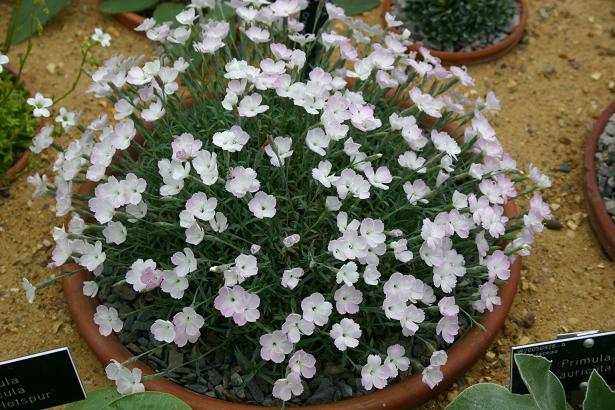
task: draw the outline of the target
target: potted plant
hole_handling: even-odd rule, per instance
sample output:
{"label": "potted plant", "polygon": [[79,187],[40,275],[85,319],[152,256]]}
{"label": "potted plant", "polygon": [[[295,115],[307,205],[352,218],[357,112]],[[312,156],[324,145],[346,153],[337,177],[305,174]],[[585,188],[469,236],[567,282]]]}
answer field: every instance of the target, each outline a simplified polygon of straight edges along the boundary
{"label": "potted plant", "polygon": [[586,142],[584,161],[584,176],[585,182],[584,189],[586,201],[588,205],[590,222],[602,247],[610,259],[615,259],[615,136],[615,100],[604,110],[594,125]]}
{"label": "potted plant", "polygon": [[404,23],[399,26],[409,30],[415,43],[409,46],[411,51],[418,51],[421,46],[427,48],[433,56],[441,59],[443,63],[453,65],[466,65],[482,63],[496,59],[509,52],[521,40],[527,19],[527,6],[523,0],[444,0],[440,1],[422,0],[385,0],[384,15],[391,13]]}
{"label": "potted plant", "polygon": [[[86,341],[105,365],[107,374],[122,394],[150,389],[168,392],[199,409],[237,409],[286,403],[315,409],[396,408],[418,405],[455,381],[484,351],[502,325],[516,289],[521,256],[528,254],[533,237],[550,213],[537,191],[550,181],[534,167],[525,175],[502,149],[486,116],[500,106],[492,94],[475,101],[458,99],[456,89],[473,81],[463,69],[450,72],[436,63],[428,73],[415,69],[405,36],[348,18],[340,8],[327,3],[328,20],[312,34],[297,19],[303,3],[289,0],[260,5],[255,21],[240,19],[237,31],[224,21],[200,22],[198,9],[187,7],[176,18],[186,36],[181,40],[163,24],[150,27],[148,36],[162,43],[161,54],[149,62],[114,57],[93,73],[91,91],[112,101],[115,110],[82,127],[85,134],[60,151],[81,163],[81,168],[57,166],[54,186],[35,180],[36,192],[56,195],[58,216],[67,216],[67,225],[56,228],[52,266],[62,267],[62,274],[35,286],[23,280],[30,301],[38,288],[62,278],[70,311]],[[353,30],[353,39],[333,31],[330,22],[338,20]],[[511,200],[530,195],[529,209],[517,213]]]}
{"label": "potted plant", "polygon": [[[111,14],[122,24],[131,29],[137,28],[138,31],[147,31],[146,27],[154,21],[160,23],[169,22],[174,23],[174,17],[188,5],[192,4],[197,7],[201,4],[214,4],[214,1],[187,0],[175,2],[163,0],[100,0],[99,8],[103,13]],[[380,0],[332,0],[332,3],[342,7],[348,15],[358,15],[380,6]],[[210,13],[209,17],[220,19],[231,19],[235,14],[235,7],[241,7],[240,13],[250,14],[254,8],[249,6],[245,7],[238,2],[229,4],[221,3],[219,8],[212,7],[203,9]]]}

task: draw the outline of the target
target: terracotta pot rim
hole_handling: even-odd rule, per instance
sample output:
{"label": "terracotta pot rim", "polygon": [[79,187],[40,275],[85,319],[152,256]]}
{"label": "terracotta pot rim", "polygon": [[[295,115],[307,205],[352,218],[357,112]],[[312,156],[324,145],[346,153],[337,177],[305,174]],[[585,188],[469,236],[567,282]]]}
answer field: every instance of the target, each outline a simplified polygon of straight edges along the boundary
{"label": "terracotta pot rim", "polygon": [[[10,181],[27,167],[29,158],[31,154],[30,148],[26,148],[12,166],[5,172],[0,181],[0,188],[6,187],[9,183],[4,181]],[[22,73],[21,76],[21,80],[25,89],[28,93],[28,97],[34,97],[34,91],[30,79]],[[17,70],[9,64],[2,66],[15,77],[17,76]],[[42,126],[40,120],[36,132],[38,132]]]}
{"label": "terracotta pot rim", "polygon": [[615,101],[614,99],[601,114],[595,123],[586,141],[584,160],[584,191],[589,213],[589,219],[596,235],[602,247],[611,260],[615,260],[615,224],[606,209],[597,181],[597,172],[595,156],[599,139],[603,132],[610,118],[615,112]]}
{"label": "terracotta pot rim", "polygon": [[123,25],[132,30],[136,27],[143,23],[146,18],[138,13],[130,12],[123,13],[113,14],[114,18]]}
{"label": "terracotta pot rim", "polygon": [[[470,51],[449,52],[429,49],[431,55],[437,57],[444,63],[450,65],[469,65],[478,64],[498,59],[512,50],[522,37],[528,18],[528,9],[524,0],[516,0],[519,4],[520,8],[519,21],[514,30],[506,36],[503,40],[488,47]],[[392,0],[384,0],[383,15],[392,9]],[[407,47],[411,51],[418,51],[420,46],[413,44]]]}
{"label": "terracotta pot rim", "polygon": [[[365,396],[319,405],[311,405],[300,407],[307,410],[332,410],[379,409],[385,407],[389,409],[405,409],[415,407],[431,399],[454,383],[481,358],[503,326],[513,301],[520,279],[521,257],[517,257],[511,269],[511,275],[508,281],[500,286],[501,305],[495,307],[493,311],[487,313],[481,322],[485,329],[481,330],[475,326],[469,330],[447,350],[449,361],[442,369],[444,377],[441,383],[432,390],[421,381],[421,374],[417,373],[384,389],[371,392]],[[75,274],[64,277],[63,284],[65,297],[71,315],[81,335],[103,365],[107,364],[113,359],[123,361],[133,356],[114,334],[107,337],[102,336],[92,318],[99,303],[97,299],[84,296],[82,290],[83,281],[89,278],[90,274],[75,264],[68,264],[61,267],[64,272],[80,270]],[[157,379],[146,383],[146,389],[166,392],[174,395],[185,401],[194,409],[209,410],[232,410],[273,409],[277,408],[229,402],[202,395],[187,389],[167,379]],[[141,368],[144,374],[155,374],[153,370],[143,362],[139,361],[129,366]],[[517,213],[516,204],[512,201],[505,205],[505,213],[509,216]],[[91,183],[80,186],[79,193],[90,193],[95,184]]]}

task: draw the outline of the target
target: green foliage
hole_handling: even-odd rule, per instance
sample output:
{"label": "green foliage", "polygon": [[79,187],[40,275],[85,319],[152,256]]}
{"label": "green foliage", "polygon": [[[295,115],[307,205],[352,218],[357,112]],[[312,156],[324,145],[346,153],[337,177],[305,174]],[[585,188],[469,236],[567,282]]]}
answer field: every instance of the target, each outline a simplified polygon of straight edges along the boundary
{"label": "green foliage", "polygon": [[181,12],[185,8],[185,4],[176,3],[170,2],[165,2],[158,4],[153,13],[153,17],[158,23],[162,23],[166,21],[175,22],[175,16]]}
{"label": "green foliage", "polygon": [[128,12],[135,12],[142,11],[147,9],[152,8],[158,4],[159,0],[132,0],[128,1],[124,0],[104,0],[100,2],[99,8],[103,13],[114,14]]}
{"label": "green foliage", "polygon": [[404,10],[407,18],[413,23],[415,32],[423,36],[426,44],[430,47],[440,50],[453,51],[459,50],[472,45],[478,41],[493,41],[497,35],[506,29],[516,9],[514,0],[406,0]]}
{"label": "green foliage", "polygon": [[8,48],[13,44],[17,44],[26,40],[33,34],[42,30],[42,27],[51,19],[64,9],[68,5],[68,0],[19,0],[11,16],[7,32],[4,47]]}
{"label": "green foliage", "polygon": [[11,167],[18,157],[19,153],[26,149],[30,144],[38,122],[31,114],[31,107],[27,105],[26,101],[28,94],[21,83],[15,87],[12,75],[5,70],[0,75],[0,178]]}
{"label": "green foliage", "polygon": [[88,393],[88,399],[66,405],[65,410],[132,410],[137,409],[160,410],[190,410],[189,406],[179,399],[167,393],[155,392],[145,392],[132,394],[124,396],[120,395],[115,389],[103,389]]}
{"label": "green foliage", "polygon": [[[514,357],[522,379],[530,394],[522,395],[510,393],[507,389],[501,386],[489,383],[478,384],[470,387],[462,392],[446,409],[451,410],[489,410],[493,409],[506,410],[565,410],[571,407],[566,402],[565,392],[558,378],[549,369],[551,362],[542,356],[519,354]],[[597,372],[593,370],[589,379],[587,391],[582,410],[605,410],[615,408],[615,394]]]}
{"label": "green foliage", "polygon": [[370,10],[374,9],[380,5],[380,0],[333,0],[330,2],[335,5],[344,9],[346,15],[358,15]]}
{"label": "green foliage", "polygon": [[595,371],[593,371],[589,379],[587,391],[585,399],[583,403],[583,410],[606,410],[615,408],[615,393],[607,384],[600,374]]}

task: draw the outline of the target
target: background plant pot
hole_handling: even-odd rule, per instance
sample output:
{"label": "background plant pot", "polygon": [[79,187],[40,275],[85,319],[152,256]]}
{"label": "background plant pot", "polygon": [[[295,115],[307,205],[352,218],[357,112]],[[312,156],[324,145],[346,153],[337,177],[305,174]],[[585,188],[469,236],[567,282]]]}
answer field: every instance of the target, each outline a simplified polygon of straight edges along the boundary
{"label": "background plant pot", "polygon": [[113,15],[114,18],[123,25],[132,30],[136,27],[143,23],[145,17],[139,14],[131,12],[114,14]]}
{"label": "background plant pot", "polygon": [[615,112],[615,99],[602,113],[594,125],[591,132],[586,141],[584,161],[584,189],[586,201],[588,205],[590,222],[599,241],[602,247],[611,260],[615,260],[615,224],[606,209],[601,192],[598,186],[597,177],[596,159],[595,156],[599,139],[605,128],[610,118]]}
{"label": "background plant pot", "polygon": [[[524,0],[517,0],[520,8],[519,22],[513,31],[505,38],[501,41],[491,46],[477,50],[454,52],[441,51],[430,49],[430,54],[441,59],[443,64],[450,65],[470,65],[482,63],[494,60],[499,58],[511,51],[514,46],[520,41],[528,18],[528,10]],[[383,15],[392,9],[392,0],[384,0]],[[407,48],[412,51],[418,51],[420,46],[413,43]]]}
{"label": "background plant pot", "polygon": [[[512,304],[520,278],[521,258],[517,258],[511,269],[510,279],[500,287],[501,305],[495,307],[493,312],[487,313],[481,322],[486,330],[482,331],[476,327],[472,328],[448,350],[449,361],[442,369],[444,376],[443,381],[433,390],[422,382],[420,373],[415,374],[382,390],[377,390],[364,396],[321,405],[313,405],[302,407],[307,410],[374,410],[378,409],[397,410],[413,408],[435,397],[455,382],[477,361],[481,358],[502,327]],[[63,280],[64,292],[70,313],[82,336],[104,366],[114,359],[121,362],[133,356],[114,334],[106,337],[101,335],[92,318],[100,301],[83,295],[83,282],[90,279],[90,274],[75,264],[62,265],[62,270],[66,272],[79,271]],[[194,410],[250,410],[264,407],[229,402],[198,394],[168,380],[162,378],[145,383],[147,389],[166,392],[172,394],[188,403]],[[144,362],[139,361],[130,365],[141,369],[144,375],[155,373]],[[91,194],[95,187],[95,183],[87,183],[80,186],[79,194]],[[513,201],[505,205],[505,214],[509,216],[516,214],[517,210]]]}
{"label": "background plant pot", "polygon": [[[25,149],[14,164],[4,174],[0,180],[0,188],[6,187],[12,179],[14,179],[16,175],[23,171],[27,167],[29,156],[30,158],[31,153],[30,149]],[[21,79],[24,87],[27,92],[29,97],[34,97],[34,91],[30,81],[22,72]],[[9,72],[16,78],[19,72],[15,68],[8,64],[3,66],[3,69],[5,69]],[[41,126],[39,121],[39,126],[36,131],[37,132],[40,130]]]}

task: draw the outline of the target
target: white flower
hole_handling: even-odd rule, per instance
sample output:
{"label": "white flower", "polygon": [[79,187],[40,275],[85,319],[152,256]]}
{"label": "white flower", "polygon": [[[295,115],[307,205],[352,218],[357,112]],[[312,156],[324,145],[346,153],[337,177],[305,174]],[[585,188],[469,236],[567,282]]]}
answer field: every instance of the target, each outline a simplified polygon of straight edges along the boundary
{"label": "white flower", "polygon": [[228,152],[239,152],[248,141],[250,137],[242,128],[237,125],[235,125],[226,131],[220,132],[216,132],[213,136],[213,143],[217,146]]}
{"label": "white flower", "polygon": [[98,43],[103,47],[109,47],[111,43],[111,36],[107,33],[103,32],[101,28],[95,28],[95,32],[94,33],[91,37],[92,40]]}
{"label": "white flower", "polygon": [[334,345],[341,351],[345,351],[348,347],[352,348],[357,347],[359,343],[358,340],[362,333],[359,325],[351,319],[347,318],[343,318],[339,323],[334,323],[329,334],[334,340]]}
{"label": "white flower", "polygon": [[397,377],[399,370],[404,371],[408,370],[410,363],[410,359],[405,356],[405,348],[398,344],[388,346],[387,351],[387,356],[383,364],[388,367],[389,371],[390,377]]}
{"label": "white flower", "polygon": [[96,241],[93,245],[89,243],[85,243],[82,250],[82,254],[78,261],[79,264],[87,269],[92,272],[93,272],[102,265],[106,258],[106,253],[102,251],[102,245],[101,241]]}
{"label": "white flower", "polygon": [[31,151],[35,153],[39,153],[50,146],[53,142],[52,134],[54,130],[54,125],[49,125],[41,128],[40,130],[32,140],[33,144],[29,147]]}
{"label": "white flower", "polygon": [[190,212],[193,216],[204,221],[208,221],[214,218],[215,214],[215,210],[217,206],[218,202],[216,198],[212,197],[208,198],[206,194],[202,192],[195,192],[191,197],[186,203],[186,210]]}
{"label": "white flower", "polygon": [[161,118],[166,112],[163,106],[161,101],[158,99],[147,107],[149,108],[141,110],[141,117],[147,122],[152,122],[157,120]]}
{"label": "white flower", "polygon": [[170,343],[175,339],[176,335],[175,327],[173,323],[169,321],[165,320],[157,319],[151,326],[150,330],[156,340],[165,342]]}
{"label": "white flower", "polygon": [[83,284],[83,288],[82,290],[84,295],[90,297],[94,298],[97,294],[99,289],[98,284],[94,281],[84,281]]}
{"label": "white flower", "polygon": [[141,381],[142,373],[141,369],[136,367],[130,370],[122,366],[117,373],[115,381],[118,392],[123,395],[144,392],[145,388]]}
{"label": "white flower", "polygon": [[174,270],[177,276],[183,277],[197,269],[197,261],[191,249],[189,248],[184,248],[182,252],[177,252],[172,255],[171,261],[175,266]]}
{"label": "white flower", "polygon": [[366,390],[370,390],[374,387],[381,389],[386,386],[389,373],[387,367],[383,365],[380,357],[372,354],[368,356],[367,363],[361,368],[361,383]]}
{"label": "white flower", "polygon": [[73,112],[69,112],[65,107],[60,107],[59,115],[55,117],[55,122],[60,123],[63,129],[67,130],[76,124],[77,115]]}
{"label": "white flower", "polygon": [[359,277],[359,273],[358,272],[356,263],[352,262],[348,262],[339,269],[336,274],[336,282],[339,284],[343,282],[348,286],[351,286],[358,281]]}
{"label": "white flower", "polygon": [[241,277],[245,279],[252,276],[256,275],[258,272],[258,268],[256,256],[250,255],[241,254],[235,258],[235,272]]}
{"label": "white flower", "polygon": [[24,277],[23,279],[22,277],[22,286],[26,294],[26,296],[28,303],[32,304],[35,298],[36,287],[31,284],[28,279]]}
{"label": "white flower", "polygon": [[99,331],[101,335],[106,336],[110,335],[113,332],[117,332],[121,331],[123,327],[123,323],[120,319],[118,313],[116,309],[112,307],[108,307],[104,305],[98,305],[94,317],[94,321],[99,327]]}
{"label": "white flower", "polygon": [[444,103],[427,93],[423,94],[420,89],[415,87],[410,90],[409,95],[410,97],[421,111],[432,117],[438,118],[442,117],[440,112],[444,107]]}
{"label": "white flower", "polygon": [[273,218],[276,213],[276,198],[272,195],[267,194],[262,191],[260,191],[255,194],[253,198],[249,201],[248,206],[250,210],[254,215],[257,219],[269,218]]}
{"label": "white flower", "polygon": [[4,72],[3,71],[3,65],[7,64],[10,60],[8,56],[1,53],[0,54],[0,73]]}
{"label": "white flower", "polygon": [[290,372],[286,378],[282,378],[275,381],[272,393],[274,397],[275,397],[285,402],[291,399],[293,395],[298,396],[302,394],[304,390],[299,374],[295,372]]}
{"label": "white flower", "polygon": [[272,361],[275,363],[281,363],[284,359],[286,354],[290,353],[292,351],[293,347],[292,343],[288,340],[286,334],[279,330],[277,330],[272,333],[262,335],[259,340],[261,346],[260,355],[263,360]]}
{"label": "white flower", "polygon": [[240,116],[247,117],[253,117],[268,110],[269,106],[265,105],[261,105],[262,100],[262,96],[257,93],[244,97],[240,102],[238,108],[238,112]]}
{"label": "white flower", "polygon": [[292,144],[292,138],[288,137],[276,137],[272,142],[265,147],[265,153],[270,157],[270,161],[273,166],[279,167],[285,164],[285,159],[293,155],[293,150],[291,150]]}
{"label": "white flower", "polygon": [[309,149],[321,156],[326,156],[326,150],[331,140],[331,138],[320,128],[315,128],[308,131],[306,137],[306,143]]}
{"label": "white flower", "polygon": [[270,35],[269,31],[265,30],[267,29],[262,29],[256,26],[252,26],[247,30],[245,32],[246,36],[251,40],[256,43],[261,43],[269,41]]}
{"label": "white flower", "polygon": [[424,197],[432,191],[423,180],[417,179],[412,182],[408,181],[403,184],[403,189],[406,194],[407,200],[413,205],[417,205],[418,202],[425,203],[430,202]]}
{"label": "white flower", "polygon": [[34,175],[27,177],[27,182],[35,188],[32,194],[32,198],[39,197],[43,195],[47,192],[47,185],[48,179],[47,175],[43,174],[42,176],[37,173]]}
{"label": "white flower", "polygon": [[298,314],[292,313],[287,316],[286,320],[282,326],[282,331],[287,334],[288,339],[293,343],[297,343],[300,339],[302,335],[312,335],[316,326],[311,322],[304,319]]}
{"label": "white flower", "polygon": [[199,150],[196,154],[192,161],[192,165],[201,178],[201,180],[204,184],[209,186],[214,184],[218,179],[219,176],[217,164],[217,154],[204,150]]}
{"label": "white flower", "polygon": [[359,304],[363,301],[363,296],[361,291],[351,286],[344,285],[335,291],[334,298],[336,302],[336,310],[341,314],[354,314],[359,312]]}
{"label": "white flower", "polygon": [[238,198],[242,198],[249,192],[253,193],[259,190],[260,184],[257,179],[257,173],[251,168],[245,168],[242,166],[238,166],[230,169],[225,187],[227,191],[231,193]]}
{"label": "white flower", "polygon": [[37,92],[33,98],[27,98],[27,104],[34,107],[33,114],[34,117],[50,117],[50,112],[47,108],[51,106],[53,103],[52,99],[44,97],[41,93]]}
{"label": "white flower", "polygon": [[172,298],[176,299],[180,299],[184,296],[184,291],[189,287],[189,283],[186,277],[182,277],[178,276],[174,270],[164,270],[163,273],[163,279],[159,289],[169,294]]}
{"label": "white flower", "polygon": [[312,169],[312,177],[322,184],[325,187],[330,188],[338,179],[338,177],[331,175],[332,165],[328,160],[323,160],[325,161],[320,161],[317,168]]}
{"label": "white flower", "polygon": [[308,321],[320,326],[322,326],[326,324],[332,311],[332,304],[324,299],[323,295],[319,293],[314,293],[303,299],[301,303],[301,307],[303,312],[303,318]]}
{"label": "white flower", "polygon": [[422,381],[426,384],[432,389],[443,380],[443,374],[439,366],[430,365],[425,367],[422,373]]}
{"label": "white flower", "polygon": [[282,241],[285,247],[289,248],[296,244],[300,241],[300,235],[296,234],[294,234],[284,238]]}
{"label": "white flower", "polygon": [[304,270],[301,268],[293,268],[291,269],[284,270],[281,282],[282,286],[290,289],[294,289],[298,284],[300,279],[304,274]]}
{"label": "white flower", "polygon": [[134,290],[138,292],[142,291],[147,286],[141,281],[142,276],[147,269],[156,269],[156,263],[152,259],[148,259],[144,261],[143,259],[139,259],[132,263],[131,267],[126,274],[126,282],[132,285]]}
{"label": "white flower", "polygon": [[126,229],[122,223],[118,221],[110,221],[107,225],[102,232],[105,238],[107,243],[122,244],[126,239],[127,233]]}
{"label": "white flower", "polygon": [[214,232],[223,232],[228,228],[228,224],[226,216],[222,213],[217,211],[214,217],[214,218],[210,219],[209,222],[210,226]]}

